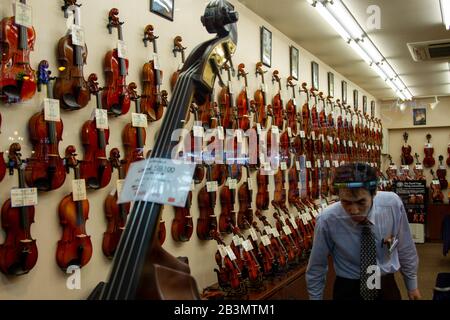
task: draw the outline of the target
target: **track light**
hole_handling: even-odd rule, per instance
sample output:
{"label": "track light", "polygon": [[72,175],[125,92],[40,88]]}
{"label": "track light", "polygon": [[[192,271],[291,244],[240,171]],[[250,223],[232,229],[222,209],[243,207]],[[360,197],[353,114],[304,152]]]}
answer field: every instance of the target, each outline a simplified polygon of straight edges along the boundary
{"label": "track light", "polygon": [[431,103],[430,102],[430,107],[433,111],[439,103],[440,102],[437,97],[436,95],[435,97],[435,101]]}

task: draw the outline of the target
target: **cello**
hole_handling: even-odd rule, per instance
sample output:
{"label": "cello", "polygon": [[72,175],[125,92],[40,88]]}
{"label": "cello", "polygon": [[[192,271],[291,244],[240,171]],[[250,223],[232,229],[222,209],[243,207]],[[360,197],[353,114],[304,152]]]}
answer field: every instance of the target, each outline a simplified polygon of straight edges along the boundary
{"label": "cello", "polygon": [[[110,132],[108,126],[106,129],[102,128],[97,125],[97,114],[94,119],[86,121],[82,128],[81,138],[85,151],[84,159],[81,163],[80,168],[80,174],[82,179],[85,179],[87,187],[93,189],[98,189],[103,188],[109,184],[112,174],[112,170],[110,162],[106,159],[106,147],[108,144]],[[99,110],[103,110],[100,93],[101,89],[98,87],[97,76],[96,74],[91,74],[88,79],[90,93],[96,96],[97,107],[95,111]]]}
{"label": "cello", "polygon": [[423,159],[423,164],[426,168],[430,168],[434,166],[435,164],[435,160],[433,156],[434,150],[434,149],[430,141],[432,137],[431,134],[427,134],[426,137],[426,138],[428,142],[425,146],[424,150],[425,156],[424,161]]}
{"label": "cello", "polygon": [[[32,157],[28,160],[28,164],[25,170],[25,176],[26,184],[31,187],[36,187],[40,191],[48,191],[57,189],[63,185],[66,175],[64,160],[60,158],[59,154],[58,143],[62,140],[63,126],[62,120],[55,121],[56,119],[49,121],[46,120],[47,115],[45,109],[33,115],[28,122],[28,128],[33,147]],[[56,78],[50,77],[51,72],[48,69],[48,62],[44,60],[40,62],[38,69],[38,89],[40,92],[42,83],[47,86],[47,96],[50,102],[53,98],[52,81]]]}
{"label": "cello", "polygon": [[408,138],[408,133],[404,131],[403,138],[405,142],[403,146],[402,147],[402,163],[405,165],[410,165],[412,164],[414,159],[413,158],[411,154],[411,146],[407,144]]}
{"label": "cello", "polygon": [[112,29],[117,27],[119,40],[118,44],[118,48],[111,50],[105,55],[104,62],[104,71],[106,82],[102,95],[102,104],[111,115],[118,116],[126,114],[130,108],[130,94],[126,82],[126,77],[128,73],[129,61],[124,54],[123,50],[119,50],[119,47],[124,45],[123,39],[122,28],[123,22],[120,21],[118,15],[120,10],[114,8],[109,11],[107,29],[108,27],[109,34],[112,34]]}
{"label": "cello", "polygon": [[238,65],[238,79],[243,78],[244,80],[244,87],[238,96],[237,100],[238,116],[238,127],[245,131],[250,128],[250,124],[249,113],[251,108],[249,99],[248,94],[248,81],[247,77],[248,73],[245,70],[245,65],[242,63]]}
{"label": "cello", "polygon": [[[8,275],[22,275],[28,273],[36,264],[38,257],[38,252],[36,244],[36,240],[32,238],[30,231],[31,224],[34,222],[35,210],[34,206],[28,206],[12,207],[12,199],[7,199],[2,207],[1,214],[2,226],[6,233],[5,242],[0,245],[0,271]],[[24,173],[25,162],[21,158],[21,146],[17,143],[13,143],[9,149],[9,174],[13,175],[15,168],[18,172],[19,184],[19,188],[25,188]]]}
{"label": "cello", "polygon": [[[83,67],[86,63],[87,57],[87,47],[85,43],[74,43],[72,33],[74,29],[69,29],[68,34],[59,40],[57,48],[57,53],[60,73],[56,80],[54,88],[54,97],[59,100],[62,108],[70,111],[77,110],[86,106],[90,100],[90,91],[83,75]],[[80,11],[81,4],[77,4],[77,0],[65,0],[65,4],[62,8],[66,18],[69,12],[74,12],[74,25],[76,29],[80,29],[81,14]]]}
{"label": "cello", "polygon": [[117,188],[106,197],[104,204],[104,209],[106,220],[108,221],[106,230],[103,235],[102,246],[102,250],[105,256],[109,258],[113,258],[126,223],[128,214],[130,210],[130,203],[118,204],[119,190],[119,181],[123,182],[125,176],[124,167],[125,161],[120,159],[120,153],[117,148],[113,148],[110,152],[110,156],[109,161],[112,167],[118,170],[118,179]]}
{"label": "cello", "polygon": [[[92,293],[91,298],[105,299],[109,300],[142,298],[149,299],[199,299],[200,295],[194,278],[190,274],[189,266],[173,257],[159,245],[156,231],[161,211],[161,204],[150,202],[136,201],[134,205],[114,259],[111,273],[106,284],[100,286]],[[236,22],[238,18],[238,14],[230,4],[223,0],[209,2],[202,20],[208,31],[218,35],[213,39],[208,41],[194,49],[186,61],[161,126],[161,131],[157,138],[151,157],[158,158],[170,158],[173,144],[171,140],[172,132],[177,129],[183,127],[194,95],[197,90],[196,100],[200,104],[205,101],[205,94],[211,93],[216,77],[215,71],[220,70],[221,64],[230,59],[236,50],[237,32]],[[214,68],[212,62],[220,64]],[[137,241],[130,241],[134,236]]]}
{"label": "cello", "polygon": [[147,115],[148,120],[152,122],[157,121],[163,117],[164,109],[167,105],[167,100],[168,92],[160,89],[162,82],[163,73],[160,69],[158,57],[157,43],[156,41],[159,37],[153,34],[154,29],[152,25],[147,25],[144,31],[144,36],[143,41],[146,48],[150,41],[153,45],[153,59],[144,64],[142,73],[143,75],[143,91],[141,97],[141,109],[143,113]]}
{"label": "cello", "polygon": [[[0,85],[0,96],[6,103],[15,103],[31,99],[34,95],[36,91],[36,81],[35,72],[30,65],[30,54],[34,49],[36,34],[34,27],[29,27],[17,24],[15,16],[2,19],[0,27],[0,35],[1,61],[0,66],[1,70]],[[20,4],[16,2],[16,6],[22,4],[26,6],[26,0],[20,0]]]}
{"label": "cello", "polygon": [[174,38],[174,42],[173,53],[176,58],[178,52],[179,53],[181,54],[181,63],[178,68],[172,75],[170,80],[171,90],[173,91],[180,74],[185,62],[185,50],[188,49],[181,44],[182,40],[182,36],[177,36]]}
{"label": "cello", "polygon": [[448,182],[446,179],[447,170],[443,164],[444,157],[441,155],[439,155],[439,162],[440,164],[436,172],[436,174],[440,183],[441,190],[444,190],[448,188]]}

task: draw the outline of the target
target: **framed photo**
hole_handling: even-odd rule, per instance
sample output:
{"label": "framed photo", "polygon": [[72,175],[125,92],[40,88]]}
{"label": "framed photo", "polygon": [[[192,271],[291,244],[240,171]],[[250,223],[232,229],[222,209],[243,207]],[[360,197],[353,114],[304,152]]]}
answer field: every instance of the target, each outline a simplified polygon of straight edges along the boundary
{"label": "framed photo", "polygon": [[341,83],[342,93],[341,92],[342,98],[342,103],[345,104],[347,103],[347,83],[346,81],[342,81]]}
{"label": "framed photo", "polygon": [[368,108],[367,101],[367,96],[363,96],[363,114],[366,115],[367,113]]}
{"label": "framed photo", "polygon": [[176,0],[151,0],[150,5],[150,11],[158,15],[171,21],[175,20],[174,19],[174,1]]}
{"label": "framed photo", "polygon": [[333,97],[334,97],[334,74],[332,72],[328,72],[328,96]]}
{"label": "framed photo", "polygon": [[418,109],[413,109],[413,124],[416,125],[426,125],[426,108],[416,108]]}
{"label": "framed photo", "polygon": [[376,104],[375,106],[375,101],[371,101],[371,116],[374,117],[375,117],[375,108]]}
{"label": "framed photo", "polygon": [[298,80],[299,72],[299,50],[293,46],[291,46],[290,49],[290,75],[296,80]]}
{"label": "framed photo", "polygon": [[311,63],[312,69],[312,85],[313,89],[319,90],[319,65],[315,62],[314,61]]}
{"label": "framed photo", "polygon": [[354,109],[357,110],[359,106],[358,96],[358,92],[359,91],[355,90],[353,92],[353,99]]}
{"label": "framed photo", "polygon": [[265,27],[261,27],[261,62],[266,66],[270,68],[271,67],[272,55],[272,32],[270,31],[266,28]]}

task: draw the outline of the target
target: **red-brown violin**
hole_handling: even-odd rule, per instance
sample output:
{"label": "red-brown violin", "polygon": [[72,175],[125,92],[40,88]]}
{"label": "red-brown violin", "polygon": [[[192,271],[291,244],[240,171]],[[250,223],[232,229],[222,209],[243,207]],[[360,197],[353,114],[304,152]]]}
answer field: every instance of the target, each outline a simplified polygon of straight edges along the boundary
{"label": "red-brown violin", "polygon": [[[6,234],[4,243],[0,247],[0,271],[8,275],[20,275],[28,273],[36,264],[38,257],[38,252],[36,244],[36,240],[32,238],[30,231],[31,225],[34,221],[35,210],[34,206],[12,207],[12,202],[9,198],[2,206],[1,217],[2,226]],[[9,149],[9,172],[11,176],[16,168],[18,172],[19,184],[18,188],[26,188],[24,177],[24,167],[25,163],[22,161],[20,152],[21,146],[17,143],[13,143]]]}
{"label": "red-brown violin", "polygon": [[412,164],[414,160],[411,154],[411,146],[407,144],[408,138],[408,133],[404,131],[403,138],[405,142],[405,143],[402,147],[402,163],[406,165],[410,165]]}
{"label": "red-brown violin", "polygon": [[435,173],[433,170],[430,170],[430,172],[433,178],[432,182],[430,184],[431,196],[433,203],[443,203],[444,196],[442,192],[439,179],[436,178]]}
{"label": "red-brown violin", "polygon": [[[88,263],[92,255],[92,245],[90,236],[86,233],[86,222],[89,212],[89,203],[87,199],[79,200],[74,200],[74,194],[70,193],[62,199],[59,205],[59,219],[60,223],[63,228],[62,238],[58,242],[56,256],[57,264],[62,270],[66,270],[70,266],[77,266],[81,268]],[[74,146],[68,146],[65,150],[67,170],[71,168],[74,170],[74,179],[80,180],[79,162],[76,158],[76,150]]]}
{"label": "red-brown violin", "polygon": [[188,196],[185,207],[175,207],[175,216],[172,222],[171,228],[171,232],[172,238],[176,241],[184,242],[189,241],[193,233],[194,228],[193,227],[193,220],[191,215],[190,210],[192,203],[192,191],[189,191]]}
{"label": "red-brown violin", "polygon": [[[36,34],[33,27],[28,27],[16,24],[15,16],[2,19],[0,29],[1,34],[0,38],[1,58],[1,62],[0,66],[1,70],[0,85],[0,98],[9,103],[14,103],[31,99],[34,95],[36,91],[36,81],[35,72],[30,65],[30,54],[34,49]],[[20,0],[21,4],[26,5],[26,0]]]}
{"label": "red-brown violin", "polygon": [[[60,73],[56,80],[54,88],[54,98],[60,100],[61,107],[67,110],[76,110],[85,107],[90,100],[90,91],[83,75],[83,67],[86,63],[87,57],[87,44],[73,43],[73,38],[72,31],[70,28],[68,34],[60,39],[58,44],[57,51],[58,60]],[[76,4],[77,0],[65,0],[65,4],[62,8],[67,18],[69,12],[73,12],[74,16],[74,26],[80,29],[80,23],[81,17],[80,10],[81,4]]]}
{"label": "red-brown violin", "polygon": [[[4,153],[2,152],[0,152],[0,182],[2,181],[6,173],[6,164],[4,160]],[[1,129],[1,124],[2,120],[1,113],[0,115],[0,127]]]}
{"label": "red-brown violin", "polygon": [[232,87],[232,79],[231,68],[228,64],[224,64],[222,68],[227,73],[228,79],[227,85],[222,88],[219,94],[218,100],[219,102],[219,109],[221,113],[222,117],[222,124],[225,129],[231,129],[233,125],[235,109],[236,109],[234,94]]}
{"label": "red-brown violin", "polygon": [[238,194],[239,204],[239,208],[237,220],[238,227],[242,229],[247,229],[247,225],[245,223],[251,224],[253,221],[253,211],[252,207],[253,197],[253,186],[250,184],[252,183],[249,172],[249,166],[246,164],[247,180],[243,182],[239,189]]}
{"label": "red-brown violin", "polygon": [[237,100],[238,116],[238,124],[239,128],[245,131],[250,128],[250,121],[249,116],[251,107],[250,102],[248,95],[248,85],[247,74],[248,74],[245,70],[245,66],[242,62],[238,67],[238,79],[243,77],[244,81],[244,87],[238,96]]}
{"label": "red-brown violin", "polygon": [[[105,55],[104,62],[104,71],[106,80],[106,84],[102,93],[102,104],[109,114],[116,116],[124,115],[130,110],[130,94],[126,83],[126,79],[128,72],[129,64],[129,60],[123,56],[122,50],[117,48],[110,51]],[[118,33],[119,43],[123,43],[122,25],[125,23],[120,21],[118,15],[120,10],[114,8],[109,11],[109,22],[107,26],[109,33],[111,34],[113,28],[118,28]]]}
{"label": "red-brown violin", "polygon": [[260,61],[256,65],[256,74],[261,76],[261,87],[254,94],[254,99],[255,107],[254,105],[256,120],[255,118],[255,123],[261,124],[261,128],[265,129],[267,121],[267,113],[268,109],[267,102],[268,102],[267,97],[265,79],[264,75],[267,71],[262,70],[263,65]]}
{"label": "red-brown violin", "polygon": [[436,172],[438,179],[440,183],[441,190],[444,190],[448,188],[448,182],[446,179],[447,170],[443,164],[444,157],[441,155],[439,155],[439,164],[440,164]]}
{"label": "red-brown violin", "polygon": [[277,82],[279,90],[278,90],[277,94],[273,97],[271,109],[272,117],[273,120],[272,125],[273,125],[277,126],[281,131],[283,127],[285,113],[284,110],[284,106],[281,95],[281,79],[279,75],[279,71],[278,70],[274,70],[272,76],[272,81],[273,83]]}
{"label": "red-brown violin", "polygon": [[217,231],[217,219],[215,215],[214,209],[217,201],[217,182],[212,179],[212,170],[211,165],[207,165],[207,184],[199,191],[198,195],[199,217],[197,220],[197,235],[200,240],[211,240],[211,231]]}
{"label": "red-brown violin", "polygon": [[427,134],[426,136],[428,143],[426,144],[424,149],[425,157],[423,161],[423,165],[427,168],[430,168],[434,166],[435,164],[435,160],[433,156],[434,150],[430,141],[432,137],[431,134]]}
{"label": "red-brown violin", "polygon": [[174,39],[174,43],[173,52],[175,57],[177,56],[177,52],[181,54],[181,63],[178,68],[172,75],[170,81],[171,89],[174,90],[177,81],[185,62],[185,50],[188,49],[181,44],[182,40],[182,36],[176,36]]}

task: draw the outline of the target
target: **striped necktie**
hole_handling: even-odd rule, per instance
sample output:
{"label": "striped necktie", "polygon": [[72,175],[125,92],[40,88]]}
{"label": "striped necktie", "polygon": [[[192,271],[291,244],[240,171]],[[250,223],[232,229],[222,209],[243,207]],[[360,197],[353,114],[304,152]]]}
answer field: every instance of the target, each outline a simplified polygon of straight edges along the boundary
{"label": "striped necktie", "polygon": [[368,270],[370,266],[376,266],[376,248],[375,239],[370,227],[370,225],[368,221],[361,223],[362,225],[363,223],[361,239],[360,264],[360,293],[361,297],[365,300],[375,300],[377,297],[377,292],[376,288],[370,289],[369,286],[373,283],[368,283],[369,277],[373,275],[373,269]]}

